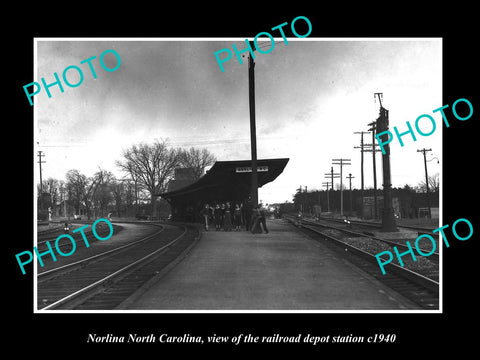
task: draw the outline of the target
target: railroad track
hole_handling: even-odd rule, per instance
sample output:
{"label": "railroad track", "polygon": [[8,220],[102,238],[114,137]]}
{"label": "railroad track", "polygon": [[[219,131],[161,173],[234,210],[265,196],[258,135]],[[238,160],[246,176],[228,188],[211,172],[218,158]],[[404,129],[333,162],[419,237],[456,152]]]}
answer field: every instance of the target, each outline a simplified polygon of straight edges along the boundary
{"label": "railroad track", "polygon": [[38,274],[37,289],[37,309],[42,310],[113,310],[132,295],[148,281],[170,266],[198,240],[200,233],[196,227],[185,225],[170,225],[162,224],[154,233],[137,240],[49,270],[44,271]]}
{"label": "railroad track", "polygon": [[[353,225],[364,228],[370,228],[380,230],[382,226],[378,223],[365,221],[353,220],[349,219],[349,222]],[[418,226],[407,225],[403,225],[397,224],[397,228],[403,228],[413,230],[419,233],[431,233],[434,228]],[[322,217],[321,220],[330,222],[339,223],[344,223],[344,220],[335,218],[326,217]],[[431,236],[439,236],[434,234]]]}
{"label": "railroad track", "polygon": [[49,228],[37,231],[37,239],[40,240],[46,240],[53,237],[53,235],[57,235],[57,236],[63,233],[63,226],[58,223],[53,226]]}
{"label": "railroad track", "polygon": [[[37,242],[36,247],[40,253],[48,249],[47,242],[49,242],[51,247],[53,247],[57,237],[65,233],[62,225],[62,228],[53,229],[47,232],[39,232],[37,236]],[[70,224],[70,230],[68,234],[78,243],[78,242],[82,243],[82,235],[80,231],[73,233],[73,230],[81,226],[78,224]],[[68,253],[73,249],[73,244],[69,241],[63,241],[58,243],[57,247],[62,249],[62,252]],[[99,240],[93,236],[92,228],[91,226],[81,231],[86,235],[89,244],[90,244]],[[96,230],[98,235],[103,237],[109,234],[110,229],[102,224],[98,224]],[[112,224],[113,232],[114,234],[118,234],[123,228],[123,227],[116,224]],[[82,224],[82,226],[86,224]]]}
{"label": "railroad track", "polygon": [[[341,237],[340,231],[346,233],[345,229],[335,228],[329,231],[327,226],[308,221],[302,220],[301,228],[310,236],[316,239],[320,238],[327,241],[327,244],[349,261],[379,281],[402,295],[418,305],[421,309],[436,310],[439,308],[439,293],[438,270],[438,263],[433,265],[434,271],[427,271],[422,274],[416,269],[412,269],[412,262],[405,259],[405,268],[392,262],[387,265],[385,276],[381,272],[375,257],[376,251],[369,251],[354,245],[342,235]],[[365,239],[371,243],[379,240],[364,234],[360,234]],[[295,224],[295,218],[291,217],[283,217],[290,222]],[[429,261],[420,257],[422,260]]]}
{"label": "railroad track", "polygon": [[[384,243],[391,247],[395,246],[400,251],[406,251],[410,248],[405,243],[410,240],[411,246],[414,247],[414,241],[417,236],[412,236],[411,238],[395,239],[391,239],[381,238],[369,232],[360,232],[352,230],[348,228],[322,224],[321,222],[307,219],[303,219],[302,222],[311,225],[341,232],[351,236],[354,238],[366,238],[374,240],[376,242]],[[439,263],[439,253],[437,249],[439,249],[438,234],[429,234],[435,241],[435,250],[429,255],[429,259],[437,264]],[[419,242],[418,247],[424,254],[429,253],[433,250],[433,246],[431,242]],[[376,253],[387,250],[392,250],[387,247],[379,247],[376,252]],[[339,221],[337,222],[345,225],[345,222]]]}

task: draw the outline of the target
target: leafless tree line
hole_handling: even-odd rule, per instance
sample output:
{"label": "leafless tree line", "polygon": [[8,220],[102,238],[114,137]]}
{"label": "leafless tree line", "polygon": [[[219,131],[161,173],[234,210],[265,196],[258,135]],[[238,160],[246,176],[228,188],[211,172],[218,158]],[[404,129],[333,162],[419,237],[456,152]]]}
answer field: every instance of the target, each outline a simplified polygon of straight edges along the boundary
{"label": "leafless tree line", "polygon": [[112,206],[117,214],[132,214],[140,203],[150,202],[152,214],[156,213],[157,195],[167,190],[168,184],[174,177],[175,168],[191,168],[193,175],[192,181],[196,180],[202,176],[205,168],[213,164],[216,159],[208,150],[193,148],[188,149],[170,147],[166,140],[157,140],[151,144],[143,143],[133,145],[123,151],[121,160],[116,160],[116,165],[123,175],[121,178],[116,178],[112,172],[100,168],[93,176],[88,177],[75,168],[66,172],[65,181],[50,178],[43,183],[44,192],[50,193],[51,203],[55,205],[67,200],[64,205],[69,207],[73,212],[78,213],[80,208],[84,207],[88,218],[101,216],[105,216]]}

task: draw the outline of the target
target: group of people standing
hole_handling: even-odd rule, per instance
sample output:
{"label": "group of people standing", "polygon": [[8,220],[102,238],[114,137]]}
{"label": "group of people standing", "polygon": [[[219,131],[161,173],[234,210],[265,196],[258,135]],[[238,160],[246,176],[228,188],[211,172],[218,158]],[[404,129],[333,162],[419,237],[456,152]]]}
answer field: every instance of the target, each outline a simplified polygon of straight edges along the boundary
{"label": "group of people standing", "polygon": [[[236,204],[232,207],[229,202],[217,204],[215,206],[205,205],[201,212],[204,227],[207,232],[209,229],[209,225],[213,223],[215,226],[216,231],[232,231],[233,227],[237,231],[245,230],[254,233],[269,232],[266,226],[266,217],[265,210],[261,204],[256,207],[249,206],[249,202],[245,207],[243,204]],[[262,225],[263,229],[259,226]]]}

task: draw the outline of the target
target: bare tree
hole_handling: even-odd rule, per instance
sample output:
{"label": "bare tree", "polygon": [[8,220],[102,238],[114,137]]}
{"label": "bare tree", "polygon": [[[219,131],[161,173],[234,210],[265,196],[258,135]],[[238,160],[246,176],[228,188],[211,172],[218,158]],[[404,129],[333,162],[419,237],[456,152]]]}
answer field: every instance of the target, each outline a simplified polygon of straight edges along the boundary
{"label": "bare tree", "polygon": [[92,201],[96,185],[99,179],[94,177],[92,178],[88,178],[83,174],[81,174],[78,170],[72,169],[67,172],[66,177],[67,182],[67,186],[70,186],[71,192],[69,195],[69,199],[71,199],[74,205],[76,211],[78,212],[81,204],[83,203],[85,206],[88,220],[90,220],[90,213]]}
{"label": "bare tree", "polygon": [[[50,196],[50,201],[52,201],[48,205],[53,207],[54,211],[55,210],[57,202],[59,201],[60,194],[59,193],[59,187],[60,181],[56,179],[50,177],[46,180],[43,180],[42,183],[43,186],[41,188],[40,184],[37,184],[37,194],[39,194],[39,196],[44,196],[45,194],[49,194]],[[43,193],[42,195],[40,190],[43,188]]]}
{"label": "bare tree", "polygon": [[168,182],[173,176],[175,168],[179,166],[179,154],[180,150],[168,148],[166,141],[160,141],[156,140],[152,145],[142,143],[132,146],[128,149],[123,151],[123,161],[117,161],[116,165],[136,182],[139,189],[149,192],[152,209],[152,215],[156,214],[156,196],[165,190]]}
{"label": "bare tree", "polygon": [[205,167],[209,166],[214,164],[216,160],[215,156],[206,149],[197,149],[192,147],[188,150],[181,150],[179,155],[180,157],[180,163],[182,167],[186,168],[190,168],[193,170],[194,178],[193,180],[197,180],[203,175]]}
{"label": "bare tree", "polygon": [[115,203],[115,209],[117,216],[122,216],[122,209],[123,205],[128,206],[128,204],[126,198],[125,186],[123,182],[121,181],[116,181],[116,180],[112,182],[111,191],[112,196]]}
{"label": "bare tree", "polygon": [[95,184],[92,195],[92,202],[95,206],[95,210],[99,209],[97,214],[96,210],[95,216],[105,216],[107,212],[109,203],[113,200],[112,188],[115,180],[114,175],[110,172],[105,170],[99,169],[99,171],[94,174]]}
{"label": "bare tree", "polygon": [[[440,183],[439,173],[435,173],[434,175],[428,177],[428,181],[429,189],[430,192],[437,192],[439,191]],[[417,189],[421,192],[426,192],[426,186],[425,179],[418,184]]]}

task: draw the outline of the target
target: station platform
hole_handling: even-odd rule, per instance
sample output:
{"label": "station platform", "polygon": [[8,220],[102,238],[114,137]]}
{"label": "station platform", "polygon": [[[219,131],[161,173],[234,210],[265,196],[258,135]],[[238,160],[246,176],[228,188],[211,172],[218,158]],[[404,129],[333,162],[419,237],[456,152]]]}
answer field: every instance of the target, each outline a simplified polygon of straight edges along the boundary
{"label": "station platform", "polygon": [[254,234],[244,231],[234,231],[228,232],[211,230],[203,233],[199,241],[182,261],[129,305],[127,309],[136,310],[275,310],[280,311],[297,310],[400,310],[419,309],[415,305],[394,291],[389,289],[372,277],[339,256],[319,242],[309,238],[298,231],[291,225],[281,220],[272,220],[267,222],[270,232],[266,234]]}

